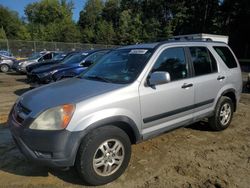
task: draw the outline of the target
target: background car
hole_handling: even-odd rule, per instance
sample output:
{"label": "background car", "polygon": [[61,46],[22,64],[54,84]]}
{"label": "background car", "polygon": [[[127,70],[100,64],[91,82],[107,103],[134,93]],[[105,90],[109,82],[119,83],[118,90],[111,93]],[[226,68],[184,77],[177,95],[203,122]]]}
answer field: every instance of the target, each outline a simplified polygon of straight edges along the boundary
{"label": "background car", "polygon": [[63,52],[64,53],[59,53],[56,55],[50,60],[44,61],[41,63],[36,63],[26,66],[26,71],[27,77],[31,72],[32,70],[43,66],[49,65],[53,65],[59,63],[61,63],[64,59],[68,58],[77,53],[79,52],[76,51],[72,51],[74,52],[67,52],[69,53]]}
{"label": "background car", "polygon": [[62,53],[62,52],[46,51],[48,52],[36,53],[32,56],[26,60],[22,61],[19,62],[15,68],[16,71],[22,73],[26,73],[26,67],[29,65],[37,63],[41,63],[41,62],[50,60],[55,56],[60,53]]}
{"label": "background car", "polygon": [[111,50],[104,49],[106,50],[93,50],[83,51],[73,55],[70,57],[66,59],[59,64],[53,65],[44,66],[33,70],[31,73],[30,78],[30,84],[32,88],[38,86],[42,84],[48,84],[48,83],[57,81],[62,79],[76,76],[83,72],[86,69],[95,62],[99,60],[102,56],[109,52]]}
{"label": "background car", "polygon": [[11,68],[16,60],[12,55],[12,57],[8,56],[7,56],[0,54],[0,68],[1,72],[8,72]]}
{"label": "background car", "polygon": [[11,57],[13,57],[12,53],[8,52],[10,51],[0,50],[0,55]]}
{"label": "background car", "polygon": [[16,62],[14,62],[13,66],[12,64],[12,69],[17,72],[18,72],[17,67],[20,65],[18,64],[22,64],[20,63],[29,60],[27,59],[32,59],[36,57],[37,56],[39,56],[39,54],[42,55],[44,54],[44,51],[40,51],[42,52],[36,52],[32,53],[30,57],[19,59],[18,58]]}

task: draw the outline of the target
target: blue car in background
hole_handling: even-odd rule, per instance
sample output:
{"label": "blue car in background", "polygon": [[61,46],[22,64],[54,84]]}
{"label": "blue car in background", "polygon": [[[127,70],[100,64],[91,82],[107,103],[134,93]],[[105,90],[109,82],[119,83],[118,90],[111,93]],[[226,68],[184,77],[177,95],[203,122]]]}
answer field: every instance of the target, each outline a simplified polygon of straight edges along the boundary
{"label": "blue car in background", "polygon": [[13,55],[8,51],[4,50],[0,50],[0,55],[2,55],[8,57],[13,57]]}
{"label": "blue car in background", "polygon": [[88,68],[91,65],[95,62],[99,60],[102,56],[109,52],[110,50],[105,49],[103,50],[94,50],[82,51],[75,54],[68,58],[67,58],[60,63],[55,65],[49,65],[37,68],[32,71],[31,70],[30,79],[30,84],[32,88],[37,87],[41,85],[46,84],[67,78],[74,77],[78,75]]}

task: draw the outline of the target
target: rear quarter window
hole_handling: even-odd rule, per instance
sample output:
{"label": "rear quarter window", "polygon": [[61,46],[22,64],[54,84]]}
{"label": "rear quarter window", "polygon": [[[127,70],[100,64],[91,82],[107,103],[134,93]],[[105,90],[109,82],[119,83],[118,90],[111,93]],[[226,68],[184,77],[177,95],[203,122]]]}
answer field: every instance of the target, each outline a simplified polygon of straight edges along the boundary
{"label": "rear quarter window", "polygon": [[215,46],[213,47],[217,53],[221,58],[223,60],[227,67],[231,69],[232,68],[236,68],[237,66],[236,60],[235,59],[232,53],[229,49],[228,47],[219,46]]}

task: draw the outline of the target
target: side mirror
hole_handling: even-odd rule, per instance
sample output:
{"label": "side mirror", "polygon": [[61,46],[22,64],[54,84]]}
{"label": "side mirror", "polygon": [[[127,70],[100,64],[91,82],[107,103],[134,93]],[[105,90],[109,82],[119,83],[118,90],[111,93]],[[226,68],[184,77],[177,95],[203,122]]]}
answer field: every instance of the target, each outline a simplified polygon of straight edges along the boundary
{"label": "side mirror", "polygon": [[157,72],[154,72],[151,74],[149,79],[148,80],[148,85],[152,86],[157,85],[159,85],[167,83],[171,81],[170,74],[167,72],[155,71]]}
{"label": "side mirror", "polygon": [[39,60],[38,58],[38,62],[42,62],[44,60],[42,56]]}
{"label": "side mirror", "polygon": [[80,65],[84,67],[88,67],[92,65],[94,63],[92,61],[88,60],[85,61],[80,63]]}

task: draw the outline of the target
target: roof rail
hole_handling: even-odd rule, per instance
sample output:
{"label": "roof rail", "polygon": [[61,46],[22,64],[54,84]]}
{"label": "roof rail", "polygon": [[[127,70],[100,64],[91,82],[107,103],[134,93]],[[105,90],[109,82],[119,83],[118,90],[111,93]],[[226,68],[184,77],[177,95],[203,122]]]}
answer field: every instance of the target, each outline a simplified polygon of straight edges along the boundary
{"label": "roof rail", "polygon": [[181,37],[179,38],[170,38],[169,41],[211,41],[209,42],[214,41],[210,38],[201,38],[187,37],[182,37],[184,38]]}

